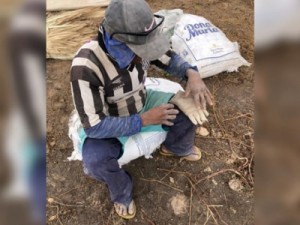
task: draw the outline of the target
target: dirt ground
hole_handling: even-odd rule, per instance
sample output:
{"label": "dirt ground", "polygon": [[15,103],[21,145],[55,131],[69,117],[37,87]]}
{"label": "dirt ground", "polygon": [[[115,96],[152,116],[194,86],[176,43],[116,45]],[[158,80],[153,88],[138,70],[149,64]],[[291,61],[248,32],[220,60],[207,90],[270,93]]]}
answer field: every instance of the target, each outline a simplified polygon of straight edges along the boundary
{"label": "dirt ground", "polygon": [[[68,118],[73,108],[69,81],[71,61],[47,60],[47,97],[48,101],[47,118],[47,175],[48,197],[47,224],[72,225],[97,225],[101,224],[110,225],[183,225],[218,224],[239,225],[254,224],[253,216],[254,212],[253,175],[253,134],[254,123],[253,78],[254,74],[253,67],[242,67],[239,72],[229,73],[223,73],[204,80],[215,98],[215,106],[210,108],[209,124],[205,125],[211,134],[206,137],[197,136],[195,144],[203,150],[203,156],[201,162],[181,162],[176,158],[166,158],[155,153],[153,159],[140,158],[126,165],[125,169],[131,173],[134,183],[134,190],[133,194],[137,207],[137,214],[135,219],[128,221],[121,219],[114,213],[113,206],[109,199],[107,187],[102,183],[96,181],[84,175],[81,162],[77,161],[67,162],[67,157],[71,154],[73,147],[71,141],[68,137]],[[224,32],[231,41],[237,41],[240,45],[241,53],[246,60],[253,64],[253,0],[210,0],[202,1],[180,0],[166,1],[150,0],[149,3],[153,10],[179,8],[185,12],[203,16],[210,20]],[[241,182],[241,190],[235,191],[230,188],[231,180]],[[149,72],[149,76],[165,76],[152,68]]]}

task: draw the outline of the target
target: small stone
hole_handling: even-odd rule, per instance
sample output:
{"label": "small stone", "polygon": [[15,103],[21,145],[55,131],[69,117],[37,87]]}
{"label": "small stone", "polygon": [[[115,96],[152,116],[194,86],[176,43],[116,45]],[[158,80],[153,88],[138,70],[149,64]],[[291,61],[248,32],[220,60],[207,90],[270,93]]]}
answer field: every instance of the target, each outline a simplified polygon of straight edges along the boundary
{"label": "small stone", "polygon": [[233,180],[230,180],[228,184],[229,184],[229,187],[233,190],[238,192],[242,190],[243,189],[242,182],[240,180],[236,179],[231,179]]}
{"label": "small stone", "polygon": [[49,132],[49,133],[53,131],[53,130],[52,126],[48,126],[47,128],[47,132]]}
{"label": "small stone", "polygon": [[196,134],[201,136],[205,137],[209,135],[209,131],[204,127],[201,126],[196,129]]}
{"label": "small stone", "polygon": [[57,143],[55,141],[51,141],[50,144],[51,148],[52,147]]}
{"label": "small stone", "polygon": [[48,198],[47,200],[49,204],[50,202],[50,204],[54,202],[54,199],[53,198]]}
{"label": "small stone", "polygon": [[230,210],[234,213],[232,214],[236,214],[237,211],[232,207],[230,207]]}
{"label": "small stone", "polygon": [[222,136],[222,132],[218,131],[216,134],[217,139],[218,138],[221,138]]}
{"label": "small stone", "polygon": [[49,222],[54,220],[57,219],[57,215],[55,215],[51,216],[48,220]]}
{"label": "small stone", "polygon": [[204,172],[212,172],[211,168],[209,167],[208,167],[204,169]]}
{"label": "small stone", "polygon": [[170,179],[170,182],[174,184],[175,182],[173,177],[168,178]]}
{"label": "small stone", "polygon": [[213,184],[216,186],[218,185],[218,184],[215,179],[212,179]]}

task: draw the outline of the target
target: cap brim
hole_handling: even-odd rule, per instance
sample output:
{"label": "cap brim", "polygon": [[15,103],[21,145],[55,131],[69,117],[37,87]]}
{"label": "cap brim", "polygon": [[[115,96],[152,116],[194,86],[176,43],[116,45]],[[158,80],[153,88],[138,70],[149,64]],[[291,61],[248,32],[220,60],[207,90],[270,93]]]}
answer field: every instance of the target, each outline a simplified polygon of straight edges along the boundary
{"label": "cap brim", "polygon": [[140,45],[128,44],[127,44],[130,49],[137,55],[142,58],[150,61],[158,59],[166,53],[170,48],[170,43],[166,36],[162,33],[158,33],[153,40],[150,41],[145,44]]}

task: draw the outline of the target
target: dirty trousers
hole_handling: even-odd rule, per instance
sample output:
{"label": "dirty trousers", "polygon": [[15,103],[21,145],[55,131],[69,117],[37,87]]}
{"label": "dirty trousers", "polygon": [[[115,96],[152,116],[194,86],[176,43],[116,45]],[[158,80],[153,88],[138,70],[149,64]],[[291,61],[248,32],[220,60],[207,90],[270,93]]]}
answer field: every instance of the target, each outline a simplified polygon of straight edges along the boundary
{"label": "dirty trousers", "polygon": [[[133,189],[132,179],[129,173],[119,167],[118,160],[122,153],[122,146],[117,138],[101,139],[97,139],[87,138],[84,143],[83,148],[83,162],[86,174],[98,180],[105,182],[108,186],[111,199],[114,202],[129,205],[132,199],[132,187]],[[184,113],[180,111],[175,120],[173,120],[174,125],[169,127],[165,126],[168,131],[167,137],[163,144],[170,151],[179,156],[184,156],[189,154],[192,152],[192,148],[194,144],[195,130],[196,128]]]}

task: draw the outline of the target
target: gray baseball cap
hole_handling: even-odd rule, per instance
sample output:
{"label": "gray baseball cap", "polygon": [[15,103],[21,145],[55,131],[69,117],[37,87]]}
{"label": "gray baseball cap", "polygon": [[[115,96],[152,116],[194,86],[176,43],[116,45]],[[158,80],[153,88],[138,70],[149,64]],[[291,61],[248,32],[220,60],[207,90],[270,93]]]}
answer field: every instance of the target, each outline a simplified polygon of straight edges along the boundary
{"label": "gray baseball cap", "polygon": [[144,59],[150,60],[154,60],[159,58],[169,50],[170,44],[166,36],[161,31],[161,25],[164,20],[164,16],[154,15],[152,12],[147,2],[143,0],[112,0],[106,10],[104,20],[102,24],[105,30],[110,36],[110,37],[120,41],[126,43],[131,50],[137,55]]}

